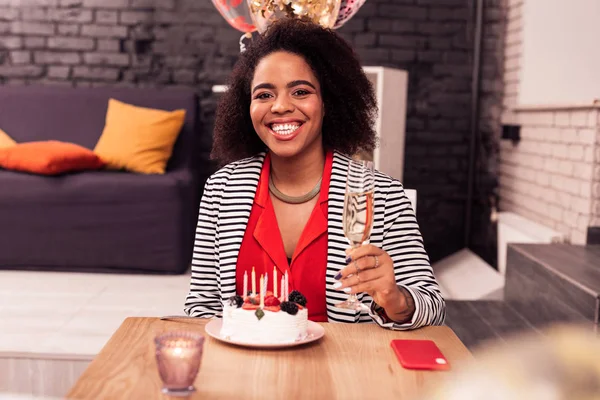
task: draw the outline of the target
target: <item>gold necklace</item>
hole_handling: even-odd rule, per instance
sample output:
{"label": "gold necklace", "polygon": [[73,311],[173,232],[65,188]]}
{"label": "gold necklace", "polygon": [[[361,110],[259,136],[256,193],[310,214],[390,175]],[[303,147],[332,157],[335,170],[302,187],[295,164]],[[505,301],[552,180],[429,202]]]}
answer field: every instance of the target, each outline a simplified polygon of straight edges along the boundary
{"label": "gold necklace", "polygon": [[290,196],[283,193],[278,190],[275,186],[272,179],[272,173],[269,178],[269,191],[278,199],[286,203],[293,204],[301,204],[309,201],[315,197],[320,191],[322,176],[319,180],[316,185],[312,190],[305,194],[300,196]]}

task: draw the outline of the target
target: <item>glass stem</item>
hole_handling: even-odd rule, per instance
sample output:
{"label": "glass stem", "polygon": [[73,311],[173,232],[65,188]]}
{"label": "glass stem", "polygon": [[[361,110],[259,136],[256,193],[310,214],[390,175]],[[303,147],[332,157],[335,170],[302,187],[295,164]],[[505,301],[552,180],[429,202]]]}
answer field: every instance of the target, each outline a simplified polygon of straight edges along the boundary
{"label": "glass stem", "polygon": [[[350,303],[356,303],[358,302],[358,298],[356,293],[353,293],[352,295],[351,293],[347,301]],[[361,246],[361,244],[354,244],[351,246],[353,250]],[[358,271],[359,270],[355,271],[358,275]],[[354,260],[353,263],[355,262]]]}

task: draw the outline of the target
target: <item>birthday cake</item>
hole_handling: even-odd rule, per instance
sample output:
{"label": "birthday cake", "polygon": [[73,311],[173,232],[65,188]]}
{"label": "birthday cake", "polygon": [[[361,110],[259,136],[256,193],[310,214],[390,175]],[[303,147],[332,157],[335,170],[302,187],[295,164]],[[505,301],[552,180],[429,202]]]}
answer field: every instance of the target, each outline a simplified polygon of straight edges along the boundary
{"label": "birthday cake", "polygon": [[283,293],[279,298],[276,292],[265,291],[261,276],[261,289],[259,293],[249,292],[244,297],[237,295],[230,298],[224,306],[222,327],[220,333],[225,339],[239,342],[255,344],[279,344],[292,343],[307,338],[308,310],[306,306],[306,299],[298,290],[287,294],[284,288]]}

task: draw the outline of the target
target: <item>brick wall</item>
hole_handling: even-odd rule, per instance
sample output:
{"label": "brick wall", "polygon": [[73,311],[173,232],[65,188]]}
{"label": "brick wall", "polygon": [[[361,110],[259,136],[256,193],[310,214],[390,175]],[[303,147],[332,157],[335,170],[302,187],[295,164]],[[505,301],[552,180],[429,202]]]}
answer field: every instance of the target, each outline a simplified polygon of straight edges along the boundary
{"label": "brick wall", "polygon": [[[217,97],[211,93],[211,85],[223,83],[238,55],[240,33],[229,27],[208,0],[0,0],[0,83],[12,85],[37,84],[83,87],[113,85],[136,86],[193,86],[202,98],[202,117],[206,131],[210,132]],[[365,65],[380,65],[406,69],[410,73],[406,147],[405,185],[418,190],[420,222],[427,248],[433,261],[462,248],[463,222],[467,178],[473,26],[470,0],[371,0],[339,31],[354,47]],[[501,0],[487,0],[485,49],[491,50],[486,53],[483,90],[489,97],[483,106],[491,113],[482,113],[482,122],[491,121],[484,133],[484,143],[494,143],[500,104],[498,82],[503,56],[493,50],[500,40],[503,18]],[[489,207],[479,207],[473,237],[479,238],[489,231]],[[487,200],[490,184],[485,184],[477,189],[478,198]],[[481,176],[490,176],[485,165],[479,172]]]}
{"label": "brick wall", "polygon": [[521,141],[516,145],[509,141],[501,141],[499,171],[500,191],[500,211],[512,211],[551,228],[565,235],[567,241],[576,244],[585,244],[588,226],[600,226],[600,184],[600,152],[599,148],[600,136],[599,107],[590,104],[588,108],[577,106],[557,108],[518,105],[518,99],[522,54],[523,0],[504,0],[507,13],[504,53],[502,123],[521,125]]}
{"label": "brick wall", "polygon": [[500,176],[500,206],[502,210],[512,211],[563,233],[568,241],[575,244],[586,244],[587,229],[592,220],[594,165],[598,150],[597,140],[598,132],[598,110],[593,108],[585,109],[538,109],[525,110],[515,109],[516,120],[521,126],[521,141],[515,146],[509,141],[502,141]]}

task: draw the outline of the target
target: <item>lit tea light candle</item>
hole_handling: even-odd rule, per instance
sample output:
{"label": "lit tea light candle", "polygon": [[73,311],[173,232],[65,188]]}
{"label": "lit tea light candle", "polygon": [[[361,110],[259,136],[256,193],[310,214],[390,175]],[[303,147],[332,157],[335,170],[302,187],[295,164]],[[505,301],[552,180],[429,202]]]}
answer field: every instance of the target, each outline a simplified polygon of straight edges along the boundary
{"label": "lit tea light candle", "polygon": [[184,359],[188,358],[191,354],[190,349],[186,348],[186,341],[179,339],[169,342],[165,342],[166,346],[164,349],[164,353],[170,357]]}
{"label": "lit tea light candle", "polygon": [[170,332],[155,337],[156,357],[159,374],[163,383],[163,387],[162,392],[169,395],[182,395],[189,394],[195,391],[193,384],[199,369],[203,350],[204,336],[191,332]]}

